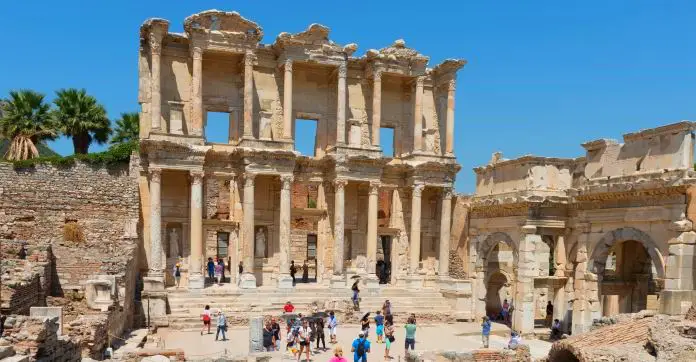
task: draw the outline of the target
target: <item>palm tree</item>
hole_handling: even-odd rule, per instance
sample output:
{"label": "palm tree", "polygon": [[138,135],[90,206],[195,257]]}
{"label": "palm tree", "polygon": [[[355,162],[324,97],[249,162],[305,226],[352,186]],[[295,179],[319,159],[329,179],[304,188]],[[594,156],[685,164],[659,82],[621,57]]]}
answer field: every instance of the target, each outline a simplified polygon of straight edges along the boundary
{"label": "palm tree", "polygon": [[37,146],[41,142],[54,139],[58,136],[55,127],[51,122],[50,111],[50,105],[44,102],[44,95],[31,90],[10,91],[9,98],[2,105],[2,115],[0,119],[0,136],[10,140],[10,145],[4,157],[10,160],[24,160],[40,156]]}
{"label": "palm tree", "polygon": [[62,89],[56,92],[57,97],[54,101],[57,108],[54,112],[54,119],[61,132],[65,135],[72,138],[75,154],[87,154],[89,147],[93,141],[99,144],[103,144],[107,142],[111,131],[110,122],[107,116],[105,108],[93,97],[87,94],[85,89],[79,89],[72,88],[68,89]]}
{"label": "palm tree", "polygon": [[136,112],[132,112],[128,113],[121,113],[121,118],[116,121],[116,128],[113,136],[110,142],[113,144],[120,143],[124,143],[136,141],[139,139],[139,114]]}

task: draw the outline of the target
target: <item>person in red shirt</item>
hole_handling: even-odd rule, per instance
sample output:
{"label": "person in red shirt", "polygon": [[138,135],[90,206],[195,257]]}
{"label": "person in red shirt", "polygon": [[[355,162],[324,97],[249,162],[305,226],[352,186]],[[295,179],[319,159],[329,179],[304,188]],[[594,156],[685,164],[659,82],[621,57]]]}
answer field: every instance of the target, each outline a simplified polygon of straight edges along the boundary
{"label": "person in red shirt", "polygon": [[295,308],[289,300],[284,306],[283,308],[285,313],[291,313],[293,312]]}

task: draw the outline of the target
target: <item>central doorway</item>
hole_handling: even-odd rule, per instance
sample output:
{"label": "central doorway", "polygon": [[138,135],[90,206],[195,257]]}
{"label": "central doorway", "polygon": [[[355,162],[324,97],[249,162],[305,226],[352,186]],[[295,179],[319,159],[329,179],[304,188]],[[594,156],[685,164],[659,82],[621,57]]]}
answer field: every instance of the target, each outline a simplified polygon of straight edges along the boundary
{"label": "central doorway", "polygon": [[378,250],[376,271],[379,279],[379,284],[389,284],[391,279],[392,253],[392,237],[389,235],[380,235],[380,244],[381,250]]}

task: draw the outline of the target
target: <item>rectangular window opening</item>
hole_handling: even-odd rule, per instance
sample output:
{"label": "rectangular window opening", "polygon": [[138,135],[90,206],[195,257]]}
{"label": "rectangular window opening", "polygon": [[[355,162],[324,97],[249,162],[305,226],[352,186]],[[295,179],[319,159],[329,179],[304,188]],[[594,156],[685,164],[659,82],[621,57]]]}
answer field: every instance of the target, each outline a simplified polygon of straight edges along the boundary
{"label": "rectangular window opening", "polygon": [[218,232],[217,235],[217,256],[223,258],[228,256],[229,240],[229,233],[227,232]]}
{"label": "rectangular window opening", "polygon": [[315,151],[316,146],[317,124],[317,120],[296,119],[295,122],[294,146],[296,151],[305,156],[316,156]]}
{"label": "rectangular window opening", "polygon": [[394,140],[394,128],[390,127],[380,127],[380,141],[384,157],[395,157]]}
{"label": "rectangular window opening", "polygon": [[230,121],[230,113],[226,112],[207,112],[206,115],[204,134],[206,142],[228,144],[229,142],[230,131],[229,127]]}
{"label": "rectangular window opening", "polygon": [[309,261],[316,260],[317,252],[317,235],[312,234],[308,234],[307,237],[307,258],[305,258]]}

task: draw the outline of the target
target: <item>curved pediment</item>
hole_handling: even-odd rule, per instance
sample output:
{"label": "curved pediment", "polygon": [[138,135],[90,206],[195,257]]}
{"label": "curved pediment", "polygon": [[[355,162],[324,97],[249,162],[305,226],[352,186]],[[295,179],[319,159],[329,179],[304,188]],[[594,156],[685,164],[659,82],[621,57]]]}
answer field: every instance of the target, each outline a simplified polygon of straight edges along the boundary
{"label": "curved pediment", "polygon": [[187,33],[196,30],[218,31],[224,33],[243,35],[248,38],[260,41],[263,35],[263,30],[258,24],[243,17],[237,12],[228,12],[217,10],[207,10],[187,17],[184,22],[184,28]]}
{"label": "curved pediment", "polygon": [[426,62],[430,59],[412,48],[407,47],[403,39],[398,39],[393,44],[388,47],[383,48],[379,50],[371,49],[366,54],[367,58],[379,58],[391,60],[402,61],[420,60]]}

